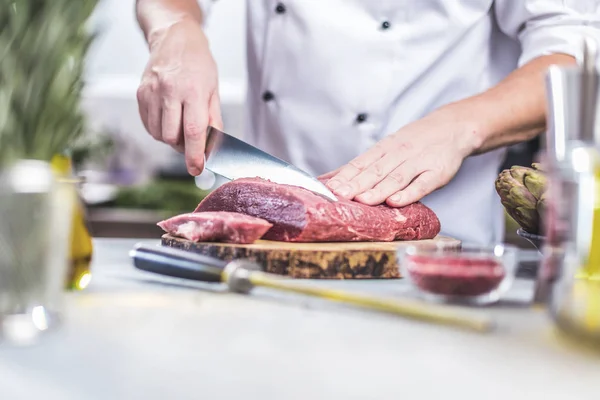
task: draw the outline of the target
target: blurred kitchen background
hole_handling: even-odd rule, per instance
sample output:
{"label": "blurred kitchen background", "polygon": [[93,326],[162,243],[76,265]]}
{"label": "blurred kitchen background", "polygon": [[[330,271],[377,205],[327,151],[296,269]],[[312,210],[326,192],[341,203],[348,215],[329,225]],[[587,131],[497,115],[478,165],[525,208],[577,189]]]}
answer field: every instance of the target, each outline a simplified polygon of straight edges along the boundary
{"label": "blurred kitchen background", "polygon": [[[84,105],[92,128],[89,143],[75,153],[76,167],[86,181],[82,188],[82,194],[87,205],[91,231],[95,237],[139,237],[158,238],[162,232],[155,224],[160,218],[192,209],[206,193],[212,182],[198,182],[187,174],[183,158],[167,146],[153,140],[146,132],[138,114],[136,91],[148,57],[147,46],[135,20],[135,0],[102,0],[92,19],[92,24],[99,34],[88,59],[87,86]],[[221,106],[225,128],[229,134],[242,136],[245,95],[245,0],[218,0],[205,27],[219,69]],[[512,165],[530,165],[539,147],[539,141],[534,141],[511,148],[503,169]],[[528,248],[528,243],[515,236],[516,225],[508,219],[506,240]]]}

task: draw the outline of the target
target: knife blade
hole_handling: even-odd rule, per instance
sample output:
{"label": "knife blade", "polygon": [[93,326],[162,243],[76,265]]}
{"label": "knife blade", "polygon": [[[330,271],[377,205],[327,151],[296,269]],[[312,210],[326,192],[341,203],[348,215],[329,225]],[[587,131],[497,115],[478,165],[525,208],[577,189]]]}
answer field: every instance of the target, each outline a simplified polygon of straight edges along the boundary
{"label": "knife blade", "polygon": [[337,201],[336,196],[320,181],[306,172],[243,141],[213,127],[208,126],[205,156],[206,161],[205,165],[206,169],[229,180],[258,177],[277,183],[298,186],[323,196],[332,201]]}

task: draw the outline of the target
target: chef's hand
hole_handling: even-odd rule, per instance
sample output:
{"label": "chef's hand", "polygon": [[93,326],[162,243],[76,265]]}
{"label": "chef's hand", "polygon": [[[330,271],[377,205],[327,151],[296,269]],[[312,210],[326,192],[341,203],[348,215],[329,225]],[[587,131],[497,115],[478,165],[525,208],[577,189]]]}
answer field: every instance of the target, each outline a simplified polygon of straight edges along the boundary
{"label": "chef's hand", "polygon": [[218,87],[217,68],[209,49],[208,43],[199,23],[191,20],[183,20],[172,25],[159,35],[150,44],[150,59],[146,68],[137,94],[140,115],[147,131],[157,140],[164,142],[185,155],[188,172],[196,177],[204,169],[204,155],[207,125],[212,125],[221,130],[222,125]]}
{"label": "chef's hand", "polygon": [[439,110],[422,119],[408,125],[382,140],[369,150],[351,161],[346,165],[320,177],[336,195],[343,198],[352,199],[367,205],[376,205],[384,202],[393,207],[401,207],[418,201],[428,194],[445,185],[454,177],[463,161],[475,148],[475,131],[467,128],[461,115],[448,108]]}

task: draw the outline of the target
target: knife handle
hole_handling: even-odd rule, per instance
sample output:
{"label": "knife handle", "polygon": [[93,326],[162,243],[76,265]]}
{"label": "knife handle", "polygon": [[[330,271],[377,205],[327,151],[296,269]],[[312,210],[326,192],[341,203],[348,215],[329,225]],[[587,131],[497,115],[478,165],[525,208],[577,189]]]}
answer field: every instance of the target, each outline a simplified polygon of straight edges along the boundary
{"label": "knife handle", "polygon": [[129,252],[135,267],[145,271],[173,277],[206,282],[221,282],[224,269],[227,263],[218,259],[177,249],[159,246],[149,246],[142,244],[138,244]]}

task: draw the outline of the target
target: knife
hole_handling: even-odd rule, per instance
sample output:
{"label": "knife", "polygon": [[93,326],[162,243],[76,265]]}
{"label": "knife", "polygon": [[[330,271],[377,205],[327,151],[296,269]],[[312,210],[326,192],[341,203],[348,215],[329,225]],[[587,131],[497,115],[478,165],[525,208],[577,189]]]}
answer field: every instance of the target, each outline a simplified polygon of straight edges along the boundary
{"label": "knife", "polygon": [[218,175],[230,180],[245,178],[259,177],[276,183],[298,186],[323,196],[332,201],[337,201],[336,196],[320,181],[306,172],[247,143],[223,132],[209,125],[208,129],[205,154],[205,168]]}
{"label": "knife", "polygon": [[410,318],[438,324],[449,325],[482,333],[489,332],[495,328],[494,321],[484,315],[450,309],[444,306],[425,304],[409,300],[378,297],[334,289],[318,287],[297,282],[297,280],[264,272],[258,264],[249,260],[239,259],[228,262],[212,257],[178,249],[162,246],[150,246],[139,243],[129,252],[135,267],[144,271],[173,277],[212,283],[225,283],[230,291],[243,294],[249,294],[255,286],[259,286],[298,294],[302,294]]}

